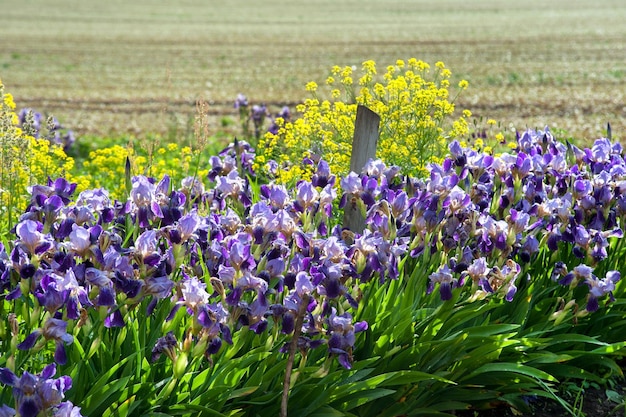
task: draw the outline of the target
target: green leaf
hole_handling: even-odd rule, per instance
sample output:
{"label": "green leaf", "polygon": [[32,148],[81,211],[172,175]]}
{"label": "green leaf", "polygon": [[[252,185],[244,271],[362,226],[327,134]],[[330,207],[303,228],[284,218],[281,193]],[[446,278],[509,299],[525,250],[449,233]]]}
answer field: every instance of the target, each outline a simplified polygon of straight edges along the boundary
{"label": "green leaf", "polygon": [[182,405],[178,405],[172,406],[168,408],[168,412],[172,415],[189,415],[193,411],[202,412],[201,416],[214,417],[226,417],[226,415],[212,409],[203,406],[192,404],[186,404]]}
{"label": "green leaf", "polygon": [[312,417],[343,417],[350,416],[350,415],[335,409],[329,406],[323,406],[308,416]]}
{"label": "green leaf", "polygon": [[248,388],[243,388],[234,390],[229,394],[228,399],[232,399],[247,396],[257,391],[258,387],[246,387]]}
{"label": "green leaf", "polygon": [[[85,415],[91,415],[102,414],[103,410],[98,413],[94,412],[101,407],[101,405],[116,393],[121,395],[121,389],[131,380],[129,376],[123,378],[111,380],[121,367],[125,365],[130,361],[135,358],[136,353],[123,359],[106,372],[95,382],[91,386],[91,388],[81,403],[82,410]],[[118,400],[114,398],[108,403],[109,405]]]}
{"label": "green leaf", "polygon": [[365,392],[360,392],[343,397],[340,401],[336,401],[332,403],[339,409],[343,411],[351,410],[359,406],[361,406],[371,401],[394,394],[397,391],[382,388],[378,388]]}
{"label": "green leaf", "polygon": [[596,354],[615,354],[619,353],[624,354],[623,350],[626,346],[626,341],[622,341],[624,342],[620,342],[614,343],[592,350],[591,353]]}
{"label": "green leaf", "polygon": [[120,399],[124,393],[124,389],[131,378],[127,376],[123,378],[109,382],[107,385],[106,390],[89,396],[82,401],[81,405],[83,414],[87,416],[96,415],[104,415],[104,411],[114,403],[121,400]]}
{"label": "green leaf", "polygon": [[545,380],[554,382],[558,382],[552,375],[532,367],[521,364],[507,363],[487,363],[462,379],[465,380],[476,377],[480,375],[492,372],[499,372],[516,373],[528,376],[540,380]]}

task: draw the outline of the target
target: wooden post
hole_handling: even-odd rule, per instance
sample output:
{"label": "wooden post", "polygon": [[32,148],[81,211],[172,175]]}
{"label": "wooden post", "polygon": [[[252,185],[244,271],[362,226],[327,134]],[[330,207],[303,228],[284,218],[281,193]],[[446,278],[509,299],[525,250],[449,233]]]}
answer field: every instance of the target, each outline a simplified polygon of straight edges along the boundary
{"label": "wooden post", "polygon": [[[357,110],[353,140],[351,157],[350,170],[358,174],[360,174],[368,161],[375,158],[377,143],[379,135],[380,116],[365,106],[358,105]],[[365,219],[359,211],[348,202],[344,210],[344,227],[355,233],[362,233],[365,228]]]}

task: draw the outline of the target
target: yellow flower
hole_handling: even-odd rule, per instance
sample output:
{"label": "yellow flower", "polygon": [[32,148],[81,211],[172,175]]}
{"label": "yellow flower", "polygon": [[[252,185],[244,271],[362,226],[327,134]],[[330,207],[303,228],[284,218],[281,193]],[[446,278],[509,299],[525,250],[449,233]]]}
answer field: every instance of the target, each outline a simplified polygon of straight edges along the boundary
{"label": "yellow flower", "polygon": [[[315,94],[296,109],[303,116],[293,122],[286,122],[276,135],[265,136],[257,148],[258,167],[263,167],[272,159],[280,164],[278,182],[292,182],[303,170],[301,163],[303,156],[310,153],[323,157],[338,176],[348,172],[357,103],[368,107],[381,117],[377,156],[389,165],[398,165],[409,175],[425,175],[428,162],[440,160],[447,152],[447,144],[452,139],[468,135],[471,112],[466,110],[456,119],[448,120],[455,110],[454,103],[450,101],[449,80],[451,73],[440,61],[436,65],[438,70],[433,79],[426,79],[430,65],[411,57],[407,62],[398,59],[394,65],[387,66],[387,72],[380,77],[376,77],[375,61],[365,61],[357,78],[361,87],[356,91],[353,86],[353,67],[332,67],[332,83],[338,75],[341,85],[327,89],[331,100],[318,100]],[[343,96],[350,102],[340,101]]]}
{"label": "yellow flower", "polygon": [[460,89],[467,89],[469,85],[469,82],[466,80],[461,80],[458,85]]}
{"label": "yellow flower", "polygon": [[13,98],[12,94],[8,93],[5,93],[3,99],[5,105],[8,106],[10,110],[15,110],[16,106],[14,101]]}
{"label": "yellow flower", "polygon": [[376,65],[374,61],[373,60],[369,60],[362,63],[362,65],[363,71],[367,74],[374,75],[377,73],[376,70]]}
{"label": "yellow flower", "polygon": [[310,92],[314,92],[317,91],[318,86],[315,82],[311,81],[312,82],[308,82],[305,87],[306,91]]}

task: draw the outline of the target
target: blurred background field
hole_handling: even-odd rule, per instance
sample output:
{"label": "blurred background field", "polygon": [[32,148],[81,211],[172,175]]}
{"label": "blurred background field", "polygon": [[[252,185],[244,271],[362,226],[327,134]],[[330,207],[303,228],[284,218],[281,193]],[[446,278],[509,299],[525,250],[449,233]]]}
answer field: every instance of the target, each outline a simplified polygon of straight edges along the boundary
{"label": "blurred background field", "polygon": [[413,57],[432,63],[443,61],[453,74],[453,81],[467,79],[471,85],[457,100],[457,109],[469,108],[476,118],[495,118],[505,130],[550,127],[589,142],[605,134],[607,121],[612,125],[614,138],[620,138],[626,126],[626,3],[622,0],[568,0],[538,1],[484,0],[464,1],[358,0],[260,1],[245,0],[113,1],[26,0],[18,4],[0,0],[0,77],[18,105],[53,114],[78,135],[159,134],[190,125],[198,98],[209,102],[210,134],[238,127],[233,102],[238,92],[246,95],[252,104],[265,102],[272,111],[286,104],[292,106],[308,97],[303,85],[312,80],[322,85],[333,65],[359,67],[363,61],[373,59],[381,70],[398,60]]}

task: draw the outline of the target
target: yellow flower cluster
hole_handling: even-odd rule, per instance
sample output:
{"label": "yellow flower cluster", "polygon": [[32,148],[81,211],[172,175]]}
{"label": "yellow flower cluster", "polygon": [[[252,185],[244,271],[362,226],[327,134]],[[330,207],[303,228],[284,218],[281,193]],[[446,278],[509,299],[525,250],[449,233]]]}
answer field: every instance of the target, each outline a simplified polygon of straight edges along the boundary
{"label": "yellow flower cluster", "polygon": [[[385,73],[379,78],[375,62],[370,60],[363,63],[358,80],[354,82],[355,68],[334,66],[325,82],[331,100],[318,98],[319,88],[315,82],[309,82],[305,89],[313,95],[296,108],[301,117],[290,123],[281,123],[276,134],[268,133],[261,139],[257,148],[256,170],[262,172],[268,167],[268,162],[273,160],[279,164],[278,178],[285,183],[307,176],[302,167],[296,169],[303,157],[319,156],[327,160],[333,172],[339,175],[345,175],[349,169],[352,141],[357,105],[365,105],[381,117],[380,132],[376,156],[387,163],[400,166],[406,174],[424,176],[427,163],[440,161],[445,156],[450,139],[466,135],[470,128],[467,120],[472,114],[466,110],[455,120],[449,120],[455,112],[454,99],[450,99],[449,89],[451,73],[442,62],[436,62],[432,76],[430,64],[412,58],[407,61],[399,60],[393,65],[387,67]],[[460,91],[468,87],[467,81],[463,80],[458,85]]]}
{"label": "yellow flower cluster", "polygon": [[21,212],[25,209],[29,202],[28,187],[35,184],[47,184],[48,178],[54,179],[60,177],[65,177],[68,181],[77,182],[79,187],[86,185],[72,176],[71,172],[74,167],[74,160],[65,154],[62,147],[58,145],[51,145],[46,139],[37,139],[24,133],[18,126],[19,120],[15,112],[16,107],[12,95],[4,92],[4,86],[0,80],[0,228],[0,234],[4,233],[10,228]]}
{"label": "yellow flower cluster", "polygon": [[84,162],[81,175],[88,180],[90,187],[102,187],[107,189],[113,198],[125,198],[126,191],[123,186],[124,182],[126,159],[128,158],[131,163],[131,171],[132,175],[140,174],[160,179],[166,174],[170,176],[174,184],[180,184],[183,178],[194,175],[198,178],[204,178],[209,174],[207,169],[196,169],[197,161],[196,156],[188,146],[182,147],[175,143],[170,143],[156,149],[152,155],[139,154],[130,146],[126,147],[115,145],[90,152],[89,159]]}

